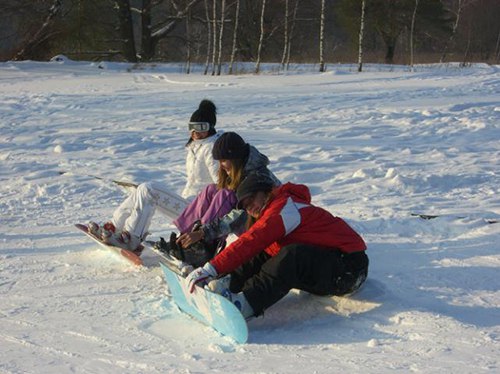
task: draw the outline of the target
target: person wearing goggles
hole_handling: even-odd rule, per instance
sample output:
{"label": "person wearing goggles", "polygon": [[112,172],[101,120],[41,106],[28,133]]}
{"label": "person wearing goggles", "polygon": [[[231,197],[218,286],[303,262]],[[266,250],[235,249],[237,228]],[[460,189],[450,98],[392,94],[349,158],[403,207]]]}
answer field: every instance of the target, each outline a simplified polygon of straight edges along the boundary
{"label": "person wearing goggles", "polygon": [[189,122],[188,126],[190,132],[201,133],[209,132],[211,126],[209,122]]}
{"label": "person wearing goggles", "polygon": [[[188,124],[189,138],[186,144],[187,153],[186,158],[186,184],[180,196],[175,193],[169,187],[157,182],[148,182],[140,184],[115,211],[111,220],[103,224],[98,224],[94,222],[89,222],[89,231],[107,243],[113,245],[130,250],[135,250],[145,238],[153,215],[157,209],[173,219],[178,218],[187,208],[192,201],[198,198],[201,192],[209,185],[215,186],[218,181],[219,162],[213,158],[212,151],[213,145],[220,135],[215,129],[216,121],[216,108],[213,102],[209,100],[201,100],[198,109],[194,111]],[[189,216],[188,220],[194,221],[200,217]]]}

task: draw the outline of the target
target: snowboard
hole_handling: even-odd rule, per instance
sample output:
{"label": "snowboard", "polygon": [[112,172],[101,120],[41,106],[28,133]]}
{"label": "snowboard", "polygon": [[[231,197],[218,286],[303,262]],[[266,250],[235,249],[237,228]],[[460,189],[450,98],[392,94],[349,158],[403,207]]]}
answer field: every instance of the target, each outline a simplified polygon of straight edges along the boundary
{"label": "snowboard", "polygon": [[138,253],[140,253],[144,247],[141,245],[136,252],[131,251],[107,244],[101,241],[100,239],[88,232],[88,228],[87,225],[81,224],[75,224],[76,228],[83,232],[102,247],[118,255],[126,260],[130,263],[134,265],[139,266],[143,265],[143,262]]}
{"label": "snowboard", "polygon": [[248,328],[245,319],[236,306],[230,301],[224,297],[199,286],[198,285],[193,293],[189,293],[188,283],[186,279],[178,273],[178,269],[167,263],[160,262],[160,265],[162,269],[173,300],[182,312],[207,325],[223,335],[230,337],[239,343],[246,343],[248,336]]}

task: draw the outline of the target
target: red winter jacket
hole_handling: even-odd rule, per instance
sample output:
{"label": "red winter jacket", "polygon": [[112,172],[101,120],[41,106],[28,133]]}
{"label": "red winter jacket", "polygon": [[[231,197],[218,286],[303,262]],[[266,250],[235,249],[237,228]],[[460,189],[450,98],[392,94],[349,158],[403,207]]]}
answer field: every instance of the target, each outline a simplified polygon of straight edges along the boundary
{"label": "red winter jacket", "polygon": [[366,246],[362,238],[342,219],[334,216],[322,208],[310,205],[311,197],[308,187],[303,185],[287,183],[274,189],[267,204],[262,210],[260,217],[251,228],[210,261],[219,274],[229,273],[250,260],[263,250],[272,256],[276,256],[283,246],[295,243],[308,244],[327,248],[338,249],[345,253],[349,253],[366,250]]}

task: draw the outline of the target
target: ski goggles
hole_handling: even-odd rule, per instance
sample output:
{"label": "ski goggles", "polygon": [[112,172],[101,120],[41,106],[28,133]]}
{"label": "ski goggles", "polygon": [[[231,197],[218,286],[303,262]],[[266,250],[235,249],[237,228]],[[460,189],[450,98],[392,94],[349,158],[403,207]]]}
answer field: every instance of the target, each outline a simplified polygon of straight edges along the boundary
{"label": "ski goggles", "polygon": [[191,133],[193,131],[198,132],[206,132],[210,130],[210,123],[206,122],[189,122],[188,126]]}

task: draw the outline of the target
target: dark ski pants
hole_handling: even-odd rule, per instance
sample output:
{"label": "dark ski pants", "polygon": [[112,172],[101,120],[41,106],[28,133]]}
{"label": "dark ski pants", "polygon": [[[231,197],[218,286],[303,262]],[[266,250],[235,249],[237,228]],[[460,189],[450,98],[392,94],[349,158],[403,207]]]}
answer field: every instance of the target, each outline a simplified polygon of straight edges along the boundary
{"label": "dark ski pants", "polygon": [[235,293],[242,291],[257,316],[285,296],[293,287],[317,295],[345,295],[358,289],[367,277],[369,259],[364,251],[346,254],[336,249],[328,249],[302,244],[292,244],[282,248],[278,255],[272,257],[263,251],[231,274],[230,290]]}

